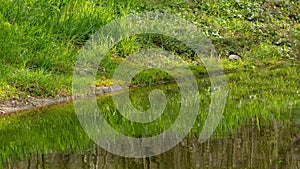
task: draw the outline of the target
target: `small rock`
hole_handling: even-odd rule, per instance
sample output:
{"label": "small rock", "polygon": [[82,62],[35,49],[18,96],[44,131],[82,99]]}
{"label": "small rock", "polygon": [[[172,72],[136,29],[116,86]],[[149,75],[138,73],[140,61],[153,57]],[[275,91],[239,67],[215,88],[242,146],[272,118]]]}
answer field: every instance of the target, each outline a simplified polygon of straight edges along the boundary
{"label": "small rock", "polygon": [[6,112],[2,110],[0,110],[0,115],[7,113]]}
{"label": "small rock", "polygon": [[111,93],[111,88],[109,87],[103,87],[102,89],[104,93]]}
{"label": "small rock", "polygon": [[242,58],[238,55],[232,54],[230,55],[229,55],[228,59],[231,60],[240,60]]}

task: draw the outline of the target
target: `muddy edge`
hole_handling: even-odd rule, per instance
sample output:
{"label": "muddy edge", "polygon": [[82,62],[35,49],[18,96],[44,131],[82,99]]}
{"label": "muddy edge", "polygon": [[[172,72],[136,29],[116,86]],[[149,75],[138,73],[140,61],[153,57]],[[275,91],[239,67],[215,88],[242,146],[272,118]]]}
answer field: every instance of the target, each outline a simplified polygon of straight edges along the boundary
{"label": "muddy edge", "polygon": [[[15,113],[23,111],[46,107],[48,106],[61,104],[68,103],[74,100],[75,99],[70,96],[66,96],[68,97],[48,98],[44,98],[40,99],[32,97],[30,97],[24,101],[13,98],[11,100],[5,101],[0,101],[0,115]],[[108,86],[96,87],[96,88],[95,92],[96,96],[117,92],[127,88],[127,87],[116,85],[112,85],[114,86]]]}

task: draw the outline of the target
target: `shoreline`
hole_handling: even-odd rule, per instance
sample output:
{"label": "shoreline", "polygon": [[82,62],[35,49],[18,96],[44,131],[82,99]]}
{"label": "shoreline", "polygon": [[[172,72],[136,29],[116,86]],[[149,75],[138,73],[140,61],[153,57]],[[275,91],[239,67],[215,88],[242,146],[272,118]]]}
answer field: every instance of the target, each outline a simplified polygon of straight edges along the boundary
{"label": "shoreline", "polygon": [[[26,101],[21,101],[13,98],[13,99],[0,103],[0,116],[11,114],[19,112],[28,111],[45,107],[68,103],[72,102],[74,99],[70,96],[64,96],[66,97],[61,96],[63,97],[51,98],[44,98],[40,99],[32,97],[31,97]],[[95,94],[96,96],[100,96],[100,95],[112,93],[120,91],[126,89],[127,87],[117,85],[114,85],[110,86],[106,86],[96,87]]]}
{"label": "shoreline", "polygon": [[[55,105],[68,103],[74,100],[73,96],[61,96],[63,97],[49,98],[39,98],[29,97],[26,101],[20,100],[13,98],[9,100],[0,102],[0,116],[19,112],[32,110],[46,107]],[[95,87],[95,96],[99,96],[103,94],[105,94],[114,93],[128,88],[143,87],[143,85],[140,86],[138,85],[123,86],[115,84],[114,85],[108,86],[103,86]],[[252,70],[233,70],[226,72],[227,71],[221,72],[216,71],[213,76],[226,75],[236,73],[245,72],[249,72]],[[276,65],[272,67],[262,67],[265,69],[272,70],[287,67],[286,65]],[[171,80],[171,81],[164,82],[160,82],[152,83],[150,86],[154,85],[165,84],[171,83],[176,81]],[[196,78],[204,78],[208,76],[206,75],[204,76],[196,76]],[[180,80],[187,80],[190,78],[188,77],[184,78]],[[293,65],[287,65],[291,67]],[[75,100],[78,99],[80,98],[75,98]]]}

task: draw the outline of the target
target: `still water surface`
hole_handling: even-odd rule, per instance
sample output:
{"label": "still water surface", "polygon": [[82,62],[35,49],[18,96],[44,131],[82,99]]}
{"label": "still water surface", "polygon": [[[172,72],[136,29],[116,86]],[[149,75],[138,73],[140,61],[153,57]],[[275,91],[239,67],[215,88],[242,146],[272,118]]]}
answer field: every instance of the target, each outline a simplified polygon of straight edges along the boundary
{"label": "still water surface", "polygon": [[164,169],[171,168],[245,168],[300,168],[300,144],[295,139],[290,129],[285,126],[281,126],[278,122],[274,122],[274,127],[261,129],[259,132],[255,124],[251,123],[247,126],[238,129],[234,135],[228,135],[228,137],[223,139],[211,139],[204,143],[200,144],[196,138],[190,137],[185,138],[183,141],[171,150],[158,156],[142,159],[126,158],[114,155],[109,153],[95,145],[86,148],[83,153],[74,152],[71,150],[65,152],[45,153],[47,154],[35,152],[26,159],[18,160],[6,159],[5,168],[71,168],[69,169],[78,168],[101,168],[105,169],[110,168],[146,169],[151,168],[155,169],[158,168]]}
{"label": "still water surface", "polygon": [[[259,117],[255,115],[251,117],[246,113],[243,117],[242,112],[248,112],[251,107],[254,111],[267,112],[272,114],[273,108],[269,105],[258,100],[236,99],[238,96],[233,99],[228,98],[224,118],[215,133],[210,139],[203,143],[199,143],[197,137],[197,126],[202,123],[201,118],[198,119],[193,130],[176,146],[170,150],[159,155],[146,158],[128,158],[117,156],[106,151],[95,144],[90,140],[81,127],[76,115],[72,104],[69,104],[37,110],[16,115],[4,116],[0,118],[0,148],[1,164],[0,168],[54,168],[61,169],[66,168],[75,169],[96,168],[96,169],[121,168],[135,169],[148,168],[174,169],[211,168],[300,168],[300,141],[299,106],[296,106],[292,109],[281,109],[286,112],[281,112],[280,118],[274,118],[275,114],[271,116],[265,116]],[[121,120],[116,114],[115,108],[109,108],[112,100],[110,95],[98,97],[98,103],[104,114],[109,118],[118,118],[112,122],[120,121],[125,127],[122,132],[133,132],[125,129],[132,124]],[[131,97],[132,101],[141,105],[141,109],[148,106],[141,103],[148,103],[143,97],[147,98],[151,88],[147,89],[135,90]],[[158,121],[153,125],[149,125],[150,131],[143,129],[142,131],[134,130],[136,133],[132,135],[140,137],[142,133],[153,131],[156,132],[161,130],[162,121]],[[163,86],[161,89],[165,92],[169,92],[168,96],[172,102],[177,104],[175,99],[171,98],[179,96],[173,94],[176,87]],[[202,107],[208,106],[210,98],[206,95],[209,90],[204,89],[198,89],[203,93],[200,100]],[[169,103],[165,117],[168,117],[168,110],[177,110],[179,106],[173,107]],[[207,110],[203,108],[199,113],[203,113]],[[133,124],[136,128],[140,127],[136,124]],[[175,119],[170,118],[168,123]],[[240,115],[234,114],[236,110]],[[136,93],[139,97],[134,97]],[[119,129],[122,127],[114,126]]]}

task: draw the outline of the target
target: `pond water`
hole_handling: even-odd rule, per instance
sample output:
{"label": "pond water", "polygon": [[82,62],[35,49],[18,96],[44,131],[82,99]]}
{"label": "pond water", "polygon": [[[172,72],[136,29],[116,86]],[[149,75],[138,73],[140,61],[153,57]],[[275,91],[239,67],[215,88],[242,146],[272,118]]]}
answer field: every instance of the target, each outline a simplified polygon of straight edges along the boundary
{"label": "pond water", "polygon": [[173,169],[182,168],[300,168],[300,144],[294,140],[293,135],[290,129],[275,122],[273,127],[261,129],[259,133],[256,124],[252,123],[237,130],[234,135],[230,135],[224,139],[211,139],[204,143],[200,144],[196,138],[190,137],[186,138],[179,144],[171,150],[160,155],[147,158],[136,159],[132,158],[125,158],[111,154],[96,145],[91,145],[85,148],[82,153],[70,150],[65,152],[45,153],[41,153],[35,152],[25,159],[19,160],[7,159],[3,165],[6,168],[80,168],[128,168],[132,169],[151,168],[175,168]]}
{"label": "pond water", "polygon": [[[295,100],[299,98],[299,94],[293,90],[297,90],[297,84],[289,84],[292,95],[287,96],[273,90],[269,98],[263,94],[270,92],[270,84],[259,85],[259,93],[256,88],[247,87],[241,88],[230,88],[230,85],[237,85],[233,82],[229,82],[229,91],[223,117],[213,135],[205,142],[199,144],[198,137],[206,117],[210,101],[210,90],[208,86],[209,82],[206,78],[198,81],[200,96],[200,108],[198,117],[190,133],[175,147],[159,155],[142,158],[128,158],[115,155],[106,151],[91,140],[82,128],[76,114],[72,103],[45,108],[13,115],[0,116],[0,168],[104,168],[128,168],[132,169],[151,168],[235,168],[300,168],[300,107]],[[150,137],[158,134],[171,126],[178,114],[180,96],[177,91],[179,87],[173,84],[154,87],[165,92],[168,103],[162,117],[148,124],[132,123],[120,115],[113,104],[112,95],[100,96],[97,100],[98,105],[106,120],[118,130],[134,137]],[[146,110],[149,106],[148,96],[153,87],[133,89],[130,93],[130,99],[137,109]]]}

